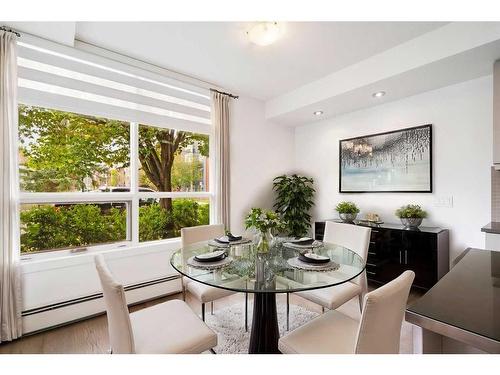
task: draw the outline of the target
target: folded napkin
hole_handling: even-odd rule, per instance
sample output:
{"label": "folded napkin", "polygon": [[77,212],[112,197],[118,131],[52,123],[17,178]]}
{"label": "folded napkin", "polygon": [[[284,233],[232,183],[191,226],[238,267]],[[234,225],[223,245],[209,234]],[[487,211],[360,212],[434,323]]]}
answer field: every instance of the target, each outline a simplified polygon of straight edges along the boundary
{"label": "folded napkin", "polygon": [[234,236],[230,233],[227,234],[227,235],[217,238],[213,239],[217,242],[226,244],[230,242],[233,242],[242,240],[242,236]]}

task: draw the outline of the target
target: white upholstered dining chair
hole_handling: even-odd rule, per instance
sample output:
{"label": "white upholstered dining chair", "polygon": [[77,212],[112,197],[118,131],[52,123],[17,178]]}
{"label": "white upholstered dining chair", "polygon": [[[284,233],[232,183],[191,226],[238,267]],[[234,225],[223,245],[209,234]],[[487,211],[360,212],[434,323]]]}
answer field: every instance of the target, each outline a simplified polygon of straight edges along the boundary
{"label": "white upholstered dining chair", "polygon": [[[366,271],[363,271],[361,275],[351,281],[331,287],[308,291],[294,293],[310,301],[320,305],[324,309],[334,310],[358,295],[360,311],[362,310],[363,298],[367,291],[367,286]],[[327,221],[325,227],[324,242],[340,245],[354,251],[366,262],[368,249],[370,241],[371,228],[349,224]],[[287,328],[290,323],[287,320]],[[287,297],[287,305],[289,300]]]}
{"label": "white upholstered dining chair", "polygon": [[129,313],[123,286],[114,279],[102,255],[96,255],[95,260],[96,267],[103,291],[104,300],[106,307],[110,345],[112,354],[195,354],[210,350],[217,345],[217,336],[189,307],[183,300],[172,300],[143,309],[133,313]]}
{"label": "white upholstered dining chair", "polygon": [[[224,289],[213,287],[193,280],[185,276],[183,278],[183,298],[185,299],[186,290],[190,292],[201,304],[202,316],[202,320],[205,321],[205,304],[209,302],[211,303],[211,312],[213,315],[213,305],[215,300],[231,295],[236,293],[236,292]],[[205,241],[220,237],[224,235],[224,224],[216,224],[212,225],[204,225],[193,227],[181,228],[181,240],[183,248],[190,245],[198,242]],[[245,329],[248,330],[248,295],[246,292],[245,297]]]}
{"label": "white upholstered dining chair", "polygon": [[288,354],[399,354],[401,328],[404,317],[409,292],[415,275],[413,271],[405,271],[402,275],[385,285],[365,295],[363,308],[360,322],[335,310],[323,314],[281,338],[278,345],[280,352]]}

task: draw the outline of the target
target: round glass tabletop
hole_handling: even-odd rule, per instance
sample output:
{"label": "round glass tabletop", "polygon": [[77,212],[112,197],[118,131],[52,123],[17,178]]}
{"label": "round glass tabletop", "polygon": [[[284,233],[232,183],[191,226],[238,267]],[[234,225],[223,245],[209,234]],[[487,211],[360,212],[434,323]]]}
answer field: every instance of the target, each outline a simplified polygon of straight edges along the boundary
{"label": "round glass tabletop", "polygon": [[[307,265],[297,262],[297,256],[306,249],[299,249],[290,247],[287,238],[276,238],[267,253],[257,253],[255,244],[247,244],[224,247],[215,247],[208,244],[212,241],[200,242],[180,249],[171,256],[171,264],[179,272],[187,277],[210,286],[239,292],[258,293],[281,293],[302,291],[328,287],[344,283],[357,277],[365,269],[365,264],[361,257],[353,251],[342,246],[330,243],[323,243],[321,247],[305,250],[323,256],[330,257],[330,266],[319,266],[313,270],[298,268]],[[228,256],[216,265],[209,263],[202,263],[193,261],[193,257],[211,252],[215,250],[224,250]]]}

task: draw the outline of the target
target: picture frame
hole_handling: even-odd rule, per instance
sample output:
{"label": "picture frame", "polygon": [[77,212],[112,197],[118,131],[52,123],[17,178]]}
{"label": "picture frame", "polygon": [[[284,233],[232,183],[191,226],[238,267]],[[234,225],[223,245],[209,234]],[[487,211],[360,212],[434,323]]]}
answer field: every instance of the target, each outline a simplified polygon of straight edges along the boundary
{"label": "picture frame", "polygon": [[422,125],[339,140],[339,193],[432,193],[433,186],[432,175],[432,124]]}

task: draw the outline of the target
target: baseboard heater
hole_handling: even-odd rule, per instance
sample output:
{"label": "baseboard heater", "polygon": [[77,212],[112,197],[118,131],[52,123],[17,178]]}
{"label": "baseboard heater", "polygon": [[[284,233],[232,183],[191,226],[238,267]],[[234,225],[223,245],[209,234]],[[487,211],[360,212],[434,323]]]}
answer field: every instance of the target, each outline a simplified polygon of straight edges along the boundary
{"label": "baseboard heater", "polygon": [[[52,329],[103,314],[105,310],[102,293],[96,293],[77,298],[26,310],[22,312],[24,330],[24,335],[29,335]],[[131,306],[168,295],[180,292],[182,289],[181,279],[179,275],[173,275],[165,277],[159,278],[139,283],[128,285],[124,287],[128,304]]]}

